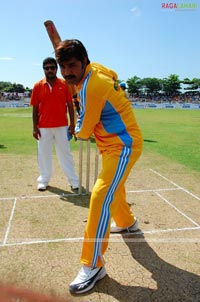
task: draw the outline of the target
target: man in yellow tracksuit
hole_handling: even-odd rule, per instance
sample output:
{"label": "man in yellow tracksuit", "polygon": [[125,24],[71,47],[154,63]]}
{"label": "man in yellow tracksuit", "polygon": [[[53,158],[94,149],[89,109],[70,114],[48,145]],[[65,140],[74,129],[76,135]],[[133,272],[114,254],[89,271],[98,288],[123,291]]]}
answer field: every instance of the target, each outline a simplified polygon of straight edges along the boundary
{"label": "man in yellow tracksuit", "polygon": [[[61,73],[69,85],[73,85],[78,93],[80,104],[80,115],[77,121],[75,129],[78,138],[84,140],[88,140],[93,133],[95,137],[96,143],[102,156],[102,169],[93,188],[91,195],[87,224],[85,230],[84,239],[81,258],[82,268],[70,286],[71,293],[84,293],[94,287],[95,283],[106,275],[103,256],[108,246],[108,240],[110,232],[132,231],[136,231],[138,228],[137,220],[131,212],[126,200],[125,186],[125,182],[134,164],[141,155],[143,139],[131,106],[123,91],[118,87],[117,74],[113,71],[97,63],[91,63],[88,57],[87,52],[83,44],[78,40],[65,40],[59,44],[55,52],[57,61],[60,67]],[[111,217],[114,221],[111,225]]]}

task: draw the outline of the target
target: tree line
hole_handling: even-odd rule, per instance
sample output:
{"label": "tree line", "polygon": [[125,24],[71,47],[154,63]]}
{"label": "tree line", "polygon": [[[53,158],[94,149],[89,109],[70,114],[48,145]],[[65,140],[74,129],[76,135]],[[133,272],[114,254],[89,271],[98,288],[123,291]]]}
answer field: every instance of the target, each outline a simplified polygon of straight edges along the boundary
{"label": "tree line", "polygon": [[128,90],[129,94],[138,96],[143,95],[156,95],[161,93],[172,97],[180,94],[181,84],[187,85],[184,89],[184,90],[195,91],[193,90],[198,90],[200,87],[200,79],[196,78],[191,79],[187,78],[180,80],[178,75],[174,74],[172,74],[168,77],[163,79],[146,77],[148,78],[142,78],[142,79],[136,76],[132,77],[127,80]]}
{"label": "tree line", "polygon": [[25,87],[21,84],[14,83],[8,82],[0,81],[0,92],[3,93],[1,92],[14,93],[18,93],[31,92],[31,89],[29,87]]}
{"label": "tree line", "polygon": [[[155,95],[160,93],[164,94],[168,96],[172,96],[180,94],[181,84],[188,85],[183,89],[192,91],[196,90],[200,88],[200,79],[194,78],[191,80],[187,78],[180,80],[178,75],[172,74],[168,77],[163,79],[155,78],[156,77],[139,78],[138,76],[134,76],[128,79],[126,82],[128,86],[128,91],[130,95],[134,95],[138,96],[143,95]],[[12,92],[18,93],[31,92],[32,89],[25,87],[21,84],[0,81],[0,92],[14,93]]]}

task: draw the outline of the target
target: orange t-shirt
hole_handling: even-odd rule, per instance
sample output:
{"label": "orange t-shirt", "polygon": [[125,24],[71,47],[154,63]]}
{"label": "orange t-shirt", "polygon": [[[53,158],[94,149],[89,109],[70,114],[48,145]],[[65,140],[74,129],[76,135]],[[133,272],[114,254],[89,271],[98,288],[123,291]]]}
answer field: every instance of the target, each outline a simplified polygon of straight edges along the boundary
{"label": "orange t-shirt", "polygon": [[69,91],[69,89],[64,79],[57,78],[52,87],[50,87],[45,78],[39,81],[34,85],[31,96],[30,105],[38,107],[38,115],[39,113],[38,126],[40,128],[50,128],[66,126],[68,125],[67,112],[67,103],[72,101],[72,97]]}

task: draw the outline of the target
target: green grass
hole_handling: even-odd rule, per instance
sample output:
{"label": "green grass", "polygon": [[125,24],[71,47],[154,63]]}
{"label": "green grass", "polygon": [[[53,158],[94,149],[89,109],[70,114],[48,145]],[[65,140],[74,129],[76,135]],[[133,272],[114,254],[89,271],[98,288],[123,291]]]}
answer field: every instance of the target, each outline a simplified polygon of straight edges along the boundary
{"label": "green grass", "polygon": [[196,171],[200,172],[200,111],[198,110],[164,109],[156,110],[158,109],[151,109],[143,110],[142,109],[134,111],[142,131],[144,140],[144,152],[150,151],[153,152],[158,153],[176,162],[184,165]]}
{"label": "green grass", "polygon": [[[144,140],[144,152],[152,152],[160,154],[176,162],[184,165],[191,169],[200,172],[200,110],[185,110],[173,109],[169,110],[165,109],[145,109],[136,109],[135,114],[142,131]],[[32,127],[31,108],[0,108],[0,153],[15,154],[37,154],[37,145],[36,141],[32,136]],[[71,150],[78,149],[78,144],[71,140]]]}
{"label": "green grass", "polygon": [[[32,108],[0,108],[0,153],[15,154],[37,154],[37,141],[33,138],[32,133]],[[72,141],[71,149],[78,149],[78,144]]]}
{"label": "green grass", "polygon": [[32,136],[32,129],[31,108],[25,108],[23,109],[19,108],[1,108],[0,111],[0,153],[20,154],[21,153],[26,154],[30,154],[35,153],[36,148],[36,144]]}

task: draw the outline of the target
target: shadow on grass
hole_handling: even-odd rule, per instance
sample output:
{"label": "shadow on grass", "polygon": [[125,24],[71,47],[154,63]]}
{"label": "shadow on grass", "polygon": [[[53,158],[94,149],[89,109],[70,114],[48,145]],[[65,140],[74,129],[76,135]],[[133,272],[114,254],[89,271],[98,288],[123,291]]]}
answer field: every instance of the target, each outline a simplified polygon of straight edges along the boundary
{"label": "shadow on grass", "polygon": [[4,149],[7,148],[5,145],[0,144],[0,149]]}
{"label": "shadow on grass", "polygon": [[144,142],[153,143],[157,143],[158,141],[148,139],[144,139]]}

